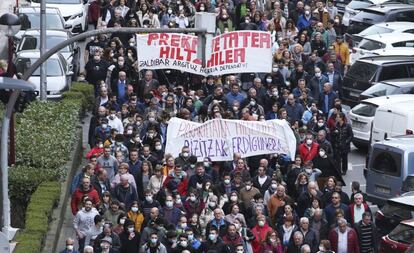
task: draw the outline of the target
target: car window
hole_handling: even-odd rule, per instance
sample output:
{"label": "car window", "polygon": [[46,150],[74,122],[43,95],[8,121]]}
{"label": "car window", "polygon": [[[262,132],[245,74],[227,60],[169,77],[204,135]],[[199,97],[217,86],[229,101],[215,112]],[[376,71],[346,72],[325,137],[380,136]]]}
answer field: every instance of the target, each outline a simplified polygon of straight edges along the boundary
{"label": "car window", "polygon": [[387,203],[388,204],[385,204],[381,210],[381,211],[384,215],[385,216],[391,218],[389,217],[394,217],[399,219],[400,220],[412,219],[412,213],[410,209],[404,208],[400,206]]}
{"label": "car window", "polygon": [[393,30],[389,28],[377,26],[378,25],[374,25],[367,28],[361,32],[360,31],[359,35],[364,37],[369,35],[378,34],[390,33],[394,31]]}
{"label": "car window", "polygon": [[[34,29],[40,29],[40,14],[38,13],[26,13],[24,14],[19,14],[19,18],[21,22],[21,30]],[[46,16],[46,29],[64,29],[64,27],[61,19],[59,15],[51,13],[47,13]]]}
{"label": "car window", "polygon": [[351,110],[352,112],[353,113],[360,116],[369,117],[374,117],[377,109],[377,106],[369,103],[361,103],[356,106]]}
{"label": "car window", "polygon": [[401,78],[405,78],[409,77],[406,66],[404,65],[392,65],[390,66],[384,66],[381,73],[380,77],[378,81],[393,79]]}
{"label": "car window", "polygon": [[[21,43],[22,43],[20,50],[25,50],[40,49],[40,38],[37,36],[24,36]],[[46,49],[48,50],[52,48],[58,44],[66,40],[67,40],[67,38],[59,36],[47,36],[46,43]],[[67,46],[60,50],[60,52],[70,52],[70,50],[69,46]]]}
{"label": "car window", "polygon": [[365,94],[371,95],[374,97],[378,97],[388,95],[393,93],[399,87],[385,83],[380,82],[372,86],[364,92],[367,93]]}
{"label": "car window", "polygon": [[404,11],[402,12],[396,13],[395,17],[395,21],[413,22],[414,22],[414,11]]}
{"label": "car window", "polygon": [[[48,59],[46,63],[46,72],[47,76],[61,76],[63,75],[61,67],[58,60],[56,59]],[[16,61],[16,68],[18,73],[22,73],[24,75],[25,73],[30,67],[37,59],[23,58],[18,58]],[[40,68],[39,68],[35,70],[35,72],[31,75],[34,76],[40,76]]]}
{"label": "car window", "polygon": [[355,79],[360,81],[365,82],[369,81],[375,74],[377,72],[378,66],[373,64],[369,64],[364,62],[358,62],[358,61],[352,65],[348,73],[347,74]]}
{"label": "car window", "polygon": [[414,94],[414,87],[403,87],[405,88],[401,88],[394,91],[395,92],[391,94]]}
{"label": "car window", "polygon": [[414,40],[410,40],[412,41],[407,41],[397,42],[392,44],[393,47],[414,47]]}
{"label": "car window", "polygon": [[360,49],[369,50],[369,51],[373,50],[382,49],[380,48],[385,48],[385,44],[381,43],[382,42],[367,39],[363,39],[359,44],[358,46]]}
{"label": "car window", "polygon": [[405,30],[404,33],[414,33],[414,29],[408,29],[410,30]]}
{"label": "car window", "polygon": [[406,244],[410,244],[414,243],[414,227],[403,224],[400,223],[400,224],[389,233],[388,237],[392,240],[402,243]]}
{"label": "car window", "polygon": [[401,174],[401,165],[402,155],[398,153],[390,151],[389,150],[385,152],[384,151],[375,149],[373,152],[372,161],[372,169],[379,172],[389,175],[399,177]]}
{"label": "car window", "polygon": [[[403,182],[402,187],[402,191],[406,192],[413,191],[414,191],[414,176],[407,176],[405,180]],[[410,154],[411,157],[414,154]]]}

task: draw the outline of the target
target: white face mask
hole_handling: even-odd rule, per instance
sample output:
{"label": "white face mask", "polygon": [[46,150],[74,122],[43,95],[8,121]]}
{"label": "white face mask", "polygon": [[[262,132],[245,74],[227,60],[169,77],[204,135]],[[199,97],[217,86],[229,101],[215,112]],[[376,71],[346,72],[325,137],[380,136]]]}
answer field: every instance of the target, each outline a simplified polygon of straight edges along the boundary
{"label": "white face mask", "polygon": [[182,203],[181,199],[176,199],[175,203],[177,204],[181,204]]}
{"label": "white face mask", "polygon": [[200,11],[204,11],[206,9],[204,7],[200,7]]}
{"label": "white face mask", "polygon": [[225,178],[224,183],[228,185],[229,183],[230,185],[230,179],[226,179]]}
{"label": "white face mask", "polygon": [[188,246],[188,242],[186,241],[181,241],[180,243],[183,248],[186,248]]}
{"label": "white face mask", "polygon": [[237,105],[236,107],[235,105],[233,108],[234,111],[237,111],[238,109]]}
{"label": "white face mask", "polygon": [[265,222],[263,221],[258,221],[258,225],[261,227],[263,227],[265,224]]}
{"label": "white face mask", "polygon": [[66,246],[67,250],[72,251],[74,247],[73,245],[68,245]]}
{"label": "white face mask", "polygon": [[271,184],[272,189],[276,189],[277,188],[277,184],[273,183],[275,184]]}
{"label": "white face mask", "polygon": [[216,207],[216,203],[214,202],[209,202],[209,206],[213,208]]}
{"label": "white face mask", "polygon": [[313,141],[311,139],[307,139],[306,142],[307,145],[311,145]]}
{"label": "white face mask", "polygon": [[209,162],[205,162],[203,163],[204,167],[209,167]]}
{"label": "white face mask", "polygon": [[236,196],[231,196],[230,199],[232,202],[236,202],[238,199],[238,197]]}
{"label": "white face mask", "polygon": [[195,202],[196,201],[196,197],[192,196],[188,199],[190,199],[190,201]]}
{"label": "white face mask", "polygon": [[325,151],[319,151],[319,155],[322,157],[326,156],[325,155]]}
{"label": "white face mask", "polygon": [[162,146],[158,145],[157,146],[156,144],[155,149],[159,151],[160,150],[162,149]]}
{"label": "white face mask", "polygon": [[272,82],[272,78],[267,78],[266,81],[267,83],[271,83]]}
{"label": "white face mask", "polygon": [[277,72],[279,69],[276,67],[274,67],[273,70],[273,72]]}
{"label": "white face mask", "polygon": [[168,12],[168,14],[172,14],[172,10],[170,9],[166,12]]}
{"label": "white face mask", "polygon": [[151,202],[153,201],[152,196],[147,196],[145,197],[146,201]]}
{"label": "white face mask", "polygon": [[186,227],[187,229],[187,223],[181,223],[181,228],[185,229]]}
{"label": "white face mask", "polygon": [[127,130],[127,134],[130,135],[133,133],[133,130]]}
{"label": "white face mask", "polygon": [[321,78],[321,74],[322,73],[319,72],[315,73],[315,76],[319,78],[320,76]]}
{"label": "white face mask", "polygon": [[128,227],[128,232],[130,233],[134,232],[134,227]]}
{"label": "white face mask", "polygon": [[246,185],[246,190],[250,191],[249,190],[253,187],[250,185]]}
{"label": "white face mask", "polygon": [[278,91],[274,91],[272,92],[273,96],[276,96],[274,97],[278,96]]}
{"label": "white face mask", "polygon": [[166,206],[170,208],[173,206],[173,201],[166,201]]}
{"label": "white face mask", "polygon": [[319,122],[317,123],[318,127],[321,127],[325,124],[323,122]]}
{"label": "white face mask", "polygon": [[306,16],[309,16],[310,15],[310,11],[306,10],[305,13]]}
{"label": "white face mask", "polygon": [[182,155],[183,157],[187,158],[189,155],[189,153],[187,152],[183,152]]}
{"label": "white face mask", "polygon": [[254,101],[250,101],[250,105],[253,106],[257,105],[256,104],[256,102]]}
{"label": "white face mask", "polygon": [[123,225],[124,224],[126,219],[122,218],[124,219],[120,219],[120,224]]}

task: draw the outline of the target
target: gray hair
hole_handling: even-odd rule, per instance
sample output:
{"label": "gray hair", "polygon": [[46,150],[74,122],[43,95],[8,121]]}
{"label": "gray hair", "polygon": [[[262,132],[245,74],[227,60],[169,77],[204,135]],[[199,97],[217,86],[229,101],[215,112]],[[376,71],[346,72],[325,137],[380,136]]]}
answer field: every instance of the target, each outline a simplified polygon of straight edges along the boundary
{"label": "gray hair", "polygon": [[342,218],[339,218],[337,222],[338,224],[338,226],[346,224],[344,225],[347,225],[347,223],[346,219]]}
{"label": "gray hair", "polygon": [[307,244],[305,244],[301,246],[301,251],[300,252],[302,253],[311,252],[310,246]]}

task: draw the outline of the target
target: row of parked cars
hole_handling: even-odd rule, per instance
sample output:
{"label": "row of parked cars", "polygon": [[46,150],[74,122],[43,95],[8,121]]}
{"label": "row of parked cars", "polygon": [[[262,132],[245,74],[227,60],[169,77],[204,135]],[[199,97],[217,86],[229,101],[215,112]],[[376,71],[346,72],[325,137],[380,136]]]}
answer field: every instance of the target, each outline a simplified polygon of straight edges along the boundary
{"label": "row of parked cars", "polygon": [[[375,219],[381,238],[380,253],[413,253],[414,233],[414,0],[348,0],[337,2],[338,10],[343,13],[343,24],[348,27],[345,39],[350,45],[350,54],[351,67],[344,77],[342,85],[343,102],[351,107],[348,115],[351,122],[354,134],[353,143],[356,147],[367,152],[366,167],[363,173],[366,179],[366,191],[368,200],[378,205],[380,209],[375,213]],[[344,1],[347,5],[342,8]]]}
{"label": "row of parked cars", "polygon": [[[46,0],[46,50],[50,49],[58,44],[67,40],[77,33],[83,32],[88,29],[88,1],[80,0]],[[31,0],[29,5],[19,7],[16,12],[21,22],[21,30],[16,34],[14,39],[15,45],[15,54],[14,61],[18,75],[23,75],[30,67],[34,62],[40,58],[40,0]],[[45,61],[46,69],[47,97],[50,99],[60,98],[63,92],[69,89],[72,81],[80,73],[80,58],[81,52],[76,42],[64,48]],[[28,80],[37,86],[35,90],[39,94],[40,88],[40,69],[37,69]]]}

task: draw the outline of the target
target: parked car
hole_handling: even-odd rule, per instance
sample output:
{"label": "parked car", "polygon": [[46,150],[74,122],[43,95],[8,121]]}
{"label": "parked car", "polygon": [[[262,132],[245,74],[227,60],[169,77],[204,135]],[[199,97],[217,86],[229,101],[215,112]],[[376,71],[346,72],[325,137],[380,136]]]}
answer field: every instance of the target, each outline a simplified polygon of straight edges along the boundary
{"label": "parked car", "polygon": [[410,135],[414,134],[414,104],[410,101],[401,101],[401,102],[389,104],[385,104],[378,107],[372,125],[371,137],[370,138],[372,143],[381,141],[391,137],[402,135]]}
{"label": "parked car", "polygon": [[352,141],[354,145],[358,148],[367,148],[370,142],[371,130],[373,121],[378,107],[385,104],[391,104],[406,101],[412,101],[414,104],[414,95],[393,95],[389,96],[385,96],[367,99],[363,100],[357,105],[350,110],[348,115],[351,122],[352,127],[354,136]]}
{"label": "parked car", "polygon": [[345,11],[346,6],[352,1],[350,0],[334,0],[334,4],[337,8],[339,13],[343,14]]}
{"label": "parked car", "polygon": [[346,25],[344,26],[349,26],[349,23],[350,19],[358,13],[359,13],[361,8],[365,8],[372,5],[379,4],[386,2],[388,0],[352,0],[345,8],[344,14],[343,15],[342,24]]}
{"label": "parked car", "polygon": [[401,221],[410,219],[414,218],[412,213],[414,210],[414,195],[408,195],[406,196],[401,196],[389,199],[385,203],[375,214],[375,222],[379,235],[382,236],[389,234]]}
{"label": "parked car", "polygon": [[351,35],[352,34],[345,34],[346,39],[349,44],[353,47],[357,47],[360,41],[365,37],[371,35],[379,34],[394,33],[410,33],[414,34],[414,26],[413,28],[414,23],[410,22],[385,22],[376,24],[370,26],[362,31],[360,33]]}
{"label": "parked car", "polygon": [[349,26],[347,32],[350,34],[356,34],[360,32],[374,24],[382,22],[392,22],[396,21],[403,22],[414,22],[414,7],[413,5],[393,3],[389,3],[385,4],[373,5],[365,8],[361,8],[359,13],[350,19]]}
{"label": "parked car", "polygon": [[[71,85],[71,77],[73,73],[68,67],[65,58],[59,53],[53,55],[45,62],[46,70],[47,94],[47,98],[52,99],[57,99],[61,97],[63,92],[69,89]],[[19,75],[23,75],[33,63],[40,58],[40,52],[37,50],[25,50],[17,53],[16,59],[15,60],[16,70]],[[38,68],[31,76],[28,81],[32,83],[36,86],[35,90],[39,95],[40,91],[40,68]]]}
{"label": "parked car", "polygon": [[377,83],[361,93],[360,98],[360,100],[376,97],[386,96],[400,94],[414,94],[414,78],[408,78],[404,79],[395,79],[383,81]]}
{"label": "parked car", "polygon": [[405,253],[406,251],[414,241],[414,220],[404,220],[406,221],[401,221],[399,225],[395,228],[386,236],[382,237],[380,245],[380,253]]}
{"label": "parked car", "polygon": [[[80,47],[75,43],[69,45],[65,47],[59,51],[65,59],[70,70],[74,72],[74,77],[78,76],[80,69]],[[29,50],[40,49],[40,30],[27,30],[22,37],[22,38],[16,49],[17,53],[24,50]],[[58,44],[67,40],[72,36],[70,32],[65,30],[46,30],[46,48],[47,50],[52,48]]]}
{"label": "parked car", "polygon": [[353,48],[350,57],[350,63],[353,64],[357,60],[363,57],[366,57],[374,55],[371,51],[376,51],[381,49],[402,48],[414,48],[414,34],[406,33],[388,33],[384,34],[376,34],[367,36],[362,39],[358,46]]}
{"label": "parked car", "polygon": [[[65,21],[65,28],[74,33],[78,33],[86,31],[88,28],[88,7],[89,5],[87,0],[46,0],[46,7],[53,7],[59,9]],[[36,7],[40,7],[40,0],[31,0],[31,6]]]}
{"label": "parked car", "polygon": [[[20,20],[21,24],[21,28],[19,32],[15,36],[16,41],[20,40],[25,31],[29,29],[35,29],[40,30],[40,8],[30,7],[18,7],[17,14]],[[46,8],[46,29],[56,29],[61,30],[65,29],[65,23],[63,18],[58,8],[52,8],[48,7],[50,8]]]}
{"label": "parked car", "polygon": [[376,83],[384,80],[414,77],[414,57],[402,56],[373,56],[371,57],[361,58],[354,63],[344,77],[342,85],[343,102],[351,107],[356,105],[359,101],[360,94],[367,89]]}
{"label": "parked car", "polygon": [[373,143],[368,154],[368,164],[367,168],[364,172],[366,179],[366,192],[368,200],[380,206],[384,204],[389,199],[395,197],[400,196],[402,192],[401,190],[404,182],[408,176],[414,175],[414,167],[411,165],[414,164],[414,135],[406,135],[404,136],[397,136],[392,138],[388,138],[379,142]]}

